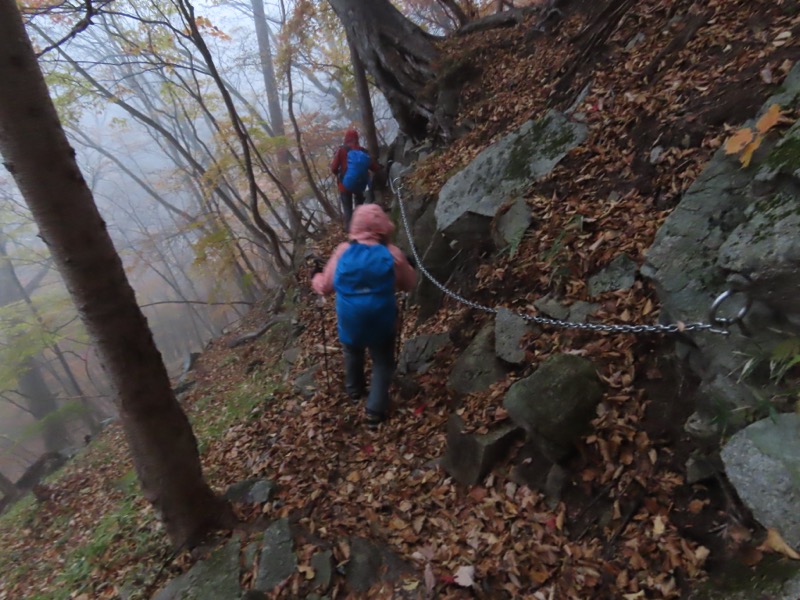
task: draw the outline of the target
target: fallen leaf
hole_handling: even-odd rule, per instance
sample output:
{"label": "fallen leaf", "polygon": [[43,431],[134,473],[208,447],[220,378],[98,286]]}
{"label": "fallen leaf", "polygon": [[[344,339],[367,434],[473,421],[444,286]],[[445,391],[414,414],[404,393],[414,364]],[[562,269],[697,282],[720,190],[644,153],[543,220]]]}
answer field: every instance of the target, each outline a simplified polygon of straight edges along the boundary
{"label": "fallen leaf", "polygon": [[654,520],[653,533],[655,537],[660,537],[665,531],[665,524],[662,516],[657,515]]}
{"label": "fallen leaf", "polygon": [[419,581],[412,580],[407,582],[402,585],[402,589],[406,591],[412,591],[416,590],[419,585]]}
{"label": "fallen leaf", "polygon": [[431,592],[435,589],[436,580],[430,563],[427,563],[424,572],[424,579],[427,592]]}
{"label": "fallen leaf", "polygon": [[743,167],[748,167],[751,161],[754,151],[759,147],[761,143],[762,137],[755,137],[755,140],[746,146],[740,157],[740,161]]}
{"label": "fallen leaf", "polygon": [[305,565],[301,565],[297,568],[299,572],[304,575],[306,580],[310,580],[314,578],[315,572],[313,568],[309,566]]}
{"label": "fallen leaf", "polygon": [[624,594],[623,597],[626,600],[635,600],[639,598],[643,598],[645,597],[644,592],[644,590],[640,590],[639,592],[634,593]]}
{"label": "fallen leaf", "polygon": [[759,549],[781,553],[790,558],[796,560],[800,560],[800,555],[791,547],[786,543],[778,531],[773,528],[768,528],[766,538],[759,548]]}
{"label": "fallen leaf", "polygon": [[752,142],[754,136],[753,131],[749,128],[742,128],[728,138],[724,146],[726,154],[736,154],[745,148],[748,144]]}
{"label": "fallen leaf", "polygon": [[696,559],[700,562],[704,562],[710,553],[709,549],[703,546],[698,546],[694,554]]}
{"label": "fallen leaf", "polygon": [[757,131],[762,134],[767,132],[779,122],[781,115],[780,105],[776,104],[772,104],[765,114],[757,121],[756,126]]}
{"label": "fallen leaf", "polygon": [[456,572],[454,578],[454,582],[463,587],[471,587],[474,583],[474,566],[461,566]]}
{"label": "fallen leaf", "polygon": [[698,514],[702,510],[705,505],[704,501],[697,499],[690,501],[688,506],[688,510],[693,514]]}

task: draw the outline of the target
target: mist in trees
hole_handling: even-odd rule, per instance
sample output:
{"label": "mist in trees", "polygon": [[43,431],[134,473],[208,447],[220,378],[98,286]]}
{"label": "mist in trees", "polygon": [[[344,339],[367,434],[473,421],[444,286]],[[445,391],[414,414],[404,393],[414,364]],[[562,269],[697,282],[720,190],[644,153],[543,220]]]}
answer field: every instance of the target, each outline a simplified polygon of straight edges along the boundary
{"label": "mist in trees", "polygon": [[[327,166],[347,127],[359,127],[370,152],[378,158],[399,127],[416,137],[437,128],[436,96],[422,91],[435,72],[437,36],[451,34],[491,8],[492,2],[437,1],[400,3],[403,13],[388,2],[252,0],[195,3],[188,0],[120,0],[88,3],[76,2],[22,2],[19,9],[69,146],[63,145],[52,121],[35,134],[58,141],[50,148],[17,145],[11,125],[17,106],[4,89],[6,123],[1,142],[8,170],[0,183],[0,497],[15,495],[14,483],[42,453],[69,453],[92,437],[110,420],[122,418],[145,494],[163,513],[174,541],[182,543],[229,514],[202,482],[194,439],[170,389],[189,353],[198,351],[255,306],[283,290],[323,225],[340,221],[336,186]],[[151,385],[152,401],[126,386],[123,350],[138,346],[146,359],[135,376]],[[182,492],[161,489],[155,482],[173,475],[159,457],[176,449],[183,458]],[[103,301],[126,314],[129,330],[105,309],[90,310],[91,303]],[[184,510],[192,492],[219,513]],[[174,435],[171,443],[149,413],[160,414]],[[3,21],[16,14],[17,3],[3,0]],[[45,99],[31,93],[28,103],[45,106]],[[81,249],[72,235],[86,226]],[[8,55],[22,51],[6,39]],[[72,190],[77,176],[86,185]]]}

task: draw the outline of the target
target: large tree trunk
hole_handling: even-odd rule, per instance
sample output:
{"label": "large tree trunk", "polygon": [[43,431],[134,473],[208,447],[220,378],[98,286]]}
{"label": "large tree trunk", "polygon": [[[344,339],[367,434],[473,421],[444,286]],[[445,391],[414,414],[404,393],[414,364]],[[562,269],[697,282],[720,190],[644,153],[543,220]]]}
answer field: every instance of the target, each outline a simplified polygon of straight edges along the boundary
{"label": "large tree trunk", "polygon": [[195,436],[172,391],[165,367],[108,233],[61,126],[27,36],[15,0],[0,0],[0,110],[0,153],[29,206],[87,329],[94,340],[116,393],[120,416],[144,495],[160,513],[171,541],[177,546],[196,544],[208,530],[232,523],[231,507],[213,493],[203,478]]}
{"label": "large tree trunk", "polygon": [[402,131],[413,138],[420,139],[427,135],[429,124],[433,121],[437,103],[434,65],[440,53],[434,43],[435,39],[406,18],[387,0],[328,0],[345,28],[349,39],[353,42],[364,65],[387,100]]}

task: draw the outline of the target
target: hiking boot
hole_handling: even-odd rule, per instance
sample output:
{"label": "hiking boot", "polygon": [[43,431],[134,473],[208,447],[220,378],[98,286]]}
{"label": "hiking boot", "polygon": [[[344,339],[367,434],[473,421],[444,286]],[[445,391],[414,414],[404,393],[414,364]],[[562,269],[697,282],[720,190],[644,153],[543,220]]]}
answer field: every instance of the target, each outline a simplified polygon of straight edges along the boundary
{"label": "hiking boot", "polygon": [[367,426],[371,429],[375,429],[382,423],[387,419],[386,415],[369,411],[367,411],[366,416],[366,420]]}
{"label": "hiking boot", "polygon": [[348,397],[354,404],[358,403],[366,396],[366,392],[363,390],[356,392],[348,392]]}

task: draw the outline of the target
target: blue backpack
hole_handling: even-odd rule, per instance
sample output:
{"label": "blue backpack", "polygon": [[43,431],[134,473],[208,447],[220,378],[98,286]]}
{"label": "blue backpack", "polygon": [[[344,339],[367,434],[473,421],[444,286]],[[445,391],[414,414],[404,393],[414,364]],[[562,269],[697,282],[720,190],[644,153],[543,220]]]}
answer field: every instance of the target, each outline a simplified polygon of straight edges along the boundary
{"label": "blue backpack", "polygon": [[363,193],[367,186],[369,179],[368,171],[372,161],[370,156],[365,150],[350,148],[347,152],[347,167],[343,178],[342,183],[347,190],[353,193]]}
{"label": "blue backpack", "polygon": [[338,260],[334,276],[334,288],[336,292],[336,304],[339,337],[342,343],[359,347],[364,347],[386,343],[393,337],[397,310],[394,293],[395,278],[394,259],[387,247],[381,244],[372,245],[360,244],[351,240],[351,245]]}

